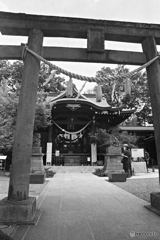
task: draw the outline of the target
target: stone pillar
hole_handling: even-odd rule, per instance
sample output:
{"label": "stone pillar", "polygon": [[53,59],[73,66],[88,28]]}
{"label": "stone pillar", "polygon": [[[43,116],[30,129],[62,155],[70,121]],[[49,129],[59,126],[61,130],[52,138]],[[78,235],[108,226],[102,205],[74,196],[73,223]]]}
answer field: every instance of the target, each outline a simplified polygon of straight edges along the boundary
{"label": "stone pillar", "polygon": [[[35,111],[35,106],[37,99],[37,90],[39,77],[40,61],[35,57],[31,54],[27,52],[26,57],[24,63],[24,67],[22,80],[21,89],[19,100],[18,111],[16,124],[16,128],[14,141],[12,162],[10,179],[8,196],[8,200],[20,201],[28,199],[29,193],[30,169],[32,146],[33,134]],[[43,38],[43,33],[37,29],[33,29],[29,31],[28,47],[35,52],[40,55],[41,53]]]}
{"label": "stone pillar", "polygon": [[121,164],[122,156],[121,147],[109,146],[105,158],[104,171],[105,175],[108,175],[109,172],[113,172],[122,173],[124,172],[122,162]]}
{"label": "stone pillar", "polygon": [[43,164],[43,159],[42,148],[40,147],[32,147],[31,163],[30,170],[30,184],[43,184],[45,180],[45,170]]}
{"label": "stone pillar", "polygon": [[[149,66],[147,68],[147,74],[149,89],[150,96],[151,100],[151,104],[152,108],[153,116],[154,129],[156,146],[157,151],[157,155],[159,171],[159,181],[160,179],[160,133],[160,63],[158,59],[156,61]],[[155,39],[152,37],[147,37],[143,40],[142,44],[143,50],[146,55],[147,61],[149,61],[158,55],[157,51]]]}
{"label": "stone pillar", "polygon": [[[8,198],[9,199],[5,198],[0,201],[0,222],[7,223],[21,223],[33,224],[33,223],[37,217],[36,204],[36,197],[29,197],[30,168],[33,137],[33,133],[35,113],[35,106],[37,99],[37,90],[39,77],[40,61],[28,52],[25,59],[21,88],[19,100],[17,117],[15,134],[14,141],[12,162],[11,171],[10,181],[9,185]],[[28,47],[38,54],[41,54],[41,51],[43,39],[43,33],[37,29],[33,29],[29,31]]]}

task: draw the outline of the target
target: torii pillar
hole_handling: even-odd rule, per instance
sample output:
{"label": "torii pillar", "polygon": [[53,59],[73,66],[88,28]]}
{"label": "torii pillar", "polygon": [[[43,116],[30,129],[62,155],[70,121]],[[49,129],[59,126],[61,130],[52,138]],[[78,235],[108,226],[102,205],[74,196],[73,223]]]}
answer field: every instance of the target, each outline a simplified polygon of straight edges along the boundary
{"label": "torii pillar", "polygon": [[[21,89],[19,100],[17,117],[15,134],[14,141],[12,162],[11,171],[10,181],[9,185],[8,198],[9,199],[5,198],[0,201],[0,222],[23,222],[31,220],[35,214],[36,210],[36,198],[29,197],[30,168],[31,161],[32,145],[34,124],[35,112],[35,107],[37,99],[37,90],[39,77],[40,61],[31,54],[27,52],[26,57],[24,63],[24,67],[22,80]],[[35,52],[41,56],[42,45],[43,41],[43,34],[41,30],[37,29],[31,29],[29,33],[28,43],[28,47]]]}
{"label": "torii pillar", "polygon": [[[159,182],[160,180],[160,61],[158,58],[156,61],[147,67],[147,74],[149,89],[150,96],[153,115],[154,130],[155,138],[157,153],[158,164],[159,172]],[[142,44],[143,50],[146,55],[147,61],[149,61],[154,58],[158,55],[155,38],[151,37],[147,37],[143,40]],[[159,210],[160,212],[160,193],[151,193],[151,207],[152,207]]]}

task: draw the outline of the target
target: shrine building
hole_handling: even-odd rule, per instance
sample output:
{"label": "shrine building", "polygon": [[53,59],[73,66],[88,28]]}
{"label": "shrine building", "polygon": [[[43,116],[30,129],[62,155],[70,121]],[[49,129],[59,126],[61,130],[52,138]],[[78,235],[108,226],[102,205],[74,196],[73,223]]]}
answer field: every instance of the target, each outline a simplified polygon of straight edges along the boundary
{"label": "shrine building", "polygon": [[52,153],[51,165],[90,165],[100,159],[103,160],[106,153],[97,148],[96,144],[92,144],[90,141],[89,134],[91,132],[96,132],[96,128],[106,129],[107,132],[112,128],[118,125],[129,117],[134,111],[134,109],[124,109],[121,107],[112,107],[107,103],[106,98],[102,97],[98,98],[97,94],[79,94],[77,90],[74,88],[69,95],[66,90],[60,93],[50,93],[48,97],[49,107],[51,108],[52,120],[52,126],[49,126],[48,128],[41,132],[41,141],[42,151],[44,154],[44,164],[46,164],[47,143],[51,143]]}

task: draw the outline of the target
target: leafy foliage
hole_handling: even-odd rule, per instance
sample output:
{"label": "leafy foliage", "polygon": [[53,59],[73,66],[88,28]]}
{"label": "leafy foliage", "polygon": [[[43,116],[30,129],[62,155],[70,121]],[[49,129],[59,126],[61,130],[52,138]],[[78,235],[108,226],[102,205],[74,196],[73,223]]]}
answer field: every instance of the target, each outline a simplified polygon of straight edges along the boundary
{"label": "leafy foliage", "polygon": [[137,146],[137,143],[139,139],[140,138],[135,135],[133,135],[129,133],[126,131],[124,131],[120,132],[118,128],[117,128],[113,130],[112,133],[118,140],[121,146],[126,143],[126,145],[127,143],[129,147],[132,148]]}
{"label": "leafy foliage", "polygon": [[60,72],[56,71],[55,70],[53,76],[52,80],[54,79],[54,81],[50,81],[45,86],[44,84],[50,75],[53,70],[54,70],[53,67],[49,67],[49,66],[43,63],[41,63],[39,75],[39,86],[38,90],[44,90],[42,91],[49,93],[47,92],[52,92],[54,93],[58,91],[64,91],[66,89],[66,85],[65,78],[61,76]]}
{"label": "leafy foliage", "polygon": [[[0,148],[8,149],[12,147],[14,139],[14,134],[16,122],[17,111],[20,91],[21,86],[21,82],[23,71],[23,62],[17,61],[12,63],[8,61],[2,60],[0,63],[0,122]],[[46,98],[49,91],[55,92],[59,90],[64,90],[65,88],[64,78],[60,77],[59,73],[56,72],[53,77],[54,82],[53,80],[44,86],[43,82],[44,83],[50,74],[53,69],[50,68],[44,64],[41,64],[39,79],[39,83],[38,87],[36,108],[35,113],[34,132],[38,131],[39,129],[44,128],[51,124],[51,110],[46,108]]]}
{"label": "leafy foliage", "polygon": [[0,118],[0,146],[4,148],[9,148],[11,145],[12,147],[14,134],[16,120],[17,110],[18,101],[16,93],[10,91],[8,86],[7,86],[5,82],[1,82],[0,93],[0,113],[1,111]]}
{"label": "leafy foliage", "polygon": [[114,130],[109,133],[104,129],[97,129],[95,134],[92,132],[89,133],[89,135],[91,143],[97,143],[98,147],[102,147],[103,146],[107,147],[113,145],[117,146],[121,146],[125,143],[126,143],[130,146],[128,147],[134,147],[137,145],[138,137],[135,135],[130,134],[126,131],[120,132],[118,128],[115,128]]}
{"label": "leafy foliage", "polygon": [[121,101],[119,101],[123,98],[124,86],[123,80],[120,77],[118,80],[116,79],[112,81],[108,80],[109,77],[113,77],[119,75],[124,74],[129,72],[129,69],[125,68],[124,65],[118,65],[118,67],[114,69],[112,69],[109,67],[104,67],[99,71],[97,72],[96,77],[101,77],[105,79],[105,83],[102,87],[103,92],[105,97],[106,97],[108,103],[112,106],[119,106],[121,105]]}
{"label": "leafy foliage", "polygon": [[109,133],[107,133],[105,129],[100,129],[102,128],[98,129],[97,128],[96,133],[90,132],[89,135],[91,144],[92,143],[97,143],[99,145],[103,145],[107,146],[110,145],[110,139],[111,137]]}
{"label": "leafy foliage", "polygon": [[112,69],[108,67],[104,67],[99,71],[97,72],[96,76],[98,77],[102,77],[106,79],[105,83],[102,87],[103,93],[106,98],[107,102],[112,106],[121,106],[124,108],[136,108],[136,112],[135,112],[137,119],[137,124],[140,125],[153,124],[152,112],[148,85],[146,72],[140,72],[135,75],[131,78],[131,95],[125,94],[124,89],[124,82],[125,81],[120,78],[118,80],[110,81],[106,78],[111,76],[115,76],[128,73],[129,71],[130,70],[123,65],[119,65],[114,69]]}
{"label": "leafy foliage", "polygon": [[53,176],[57,173],[52,171],[53,170],[48,170],[51,168],[45,168],[46,178],[50,178],[55,177]]}

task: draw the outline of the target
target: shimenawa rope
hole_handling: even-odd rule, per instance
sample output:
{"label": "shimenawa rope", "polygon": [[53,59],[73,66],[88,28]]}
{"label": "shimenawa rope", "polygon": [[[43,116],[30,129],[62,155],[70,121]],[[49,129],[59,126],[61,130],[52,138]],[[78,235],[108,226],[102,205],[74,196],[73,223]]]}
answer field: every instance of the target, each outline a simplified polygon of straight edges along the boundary
{"label": "shimenawa rope", "polygon": [[150,65],[160,57],[159,53],[157,54],[159,55],[152,59],[150,61],[138,68],[134,70],[129,73],[115,76],[105,77],[91,77],[83,76],[78,74],[72,73],[61,68],[51,63],[42,57],[37,54],[33,51],[29,49],[27,45],[24,45],[24,48],[22,52],[22,58],[23,60],[26,54],[26,51],[30,52],[30,53],[41,61],[48,65],[49,66],[53,68],[55,69],[53,70],[57,70],[63,74],[70,77],[71,78],[73,78],[84,81],[100,83],[105,83],[105,80],[117,80],[121,78],[123,79],[130,78],[137,73],[143,69],[149,66]]}

